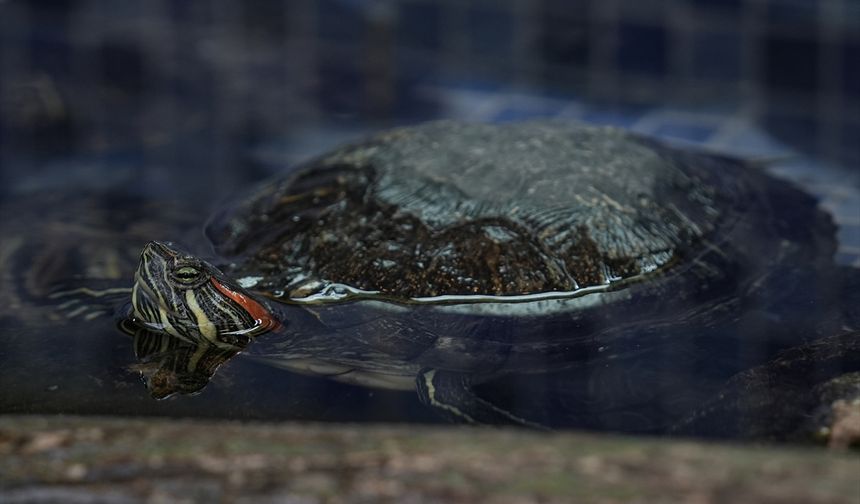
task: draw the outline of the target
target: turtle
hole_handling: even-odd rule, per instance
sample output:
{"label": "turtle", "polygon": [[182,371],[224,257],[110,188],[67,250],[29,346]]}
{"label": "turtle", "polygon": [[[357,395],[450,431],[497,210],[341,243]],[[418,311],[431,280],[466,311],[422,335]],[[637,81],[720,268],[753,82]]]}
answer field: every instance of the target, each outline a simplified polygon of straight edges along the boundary
{"label": "turtle", "polygon": [[[421,402],[453,421],[484,424],[544,425],[476,392],[483,385],[506,377],[554,372],[589,362],[622,362],[631,356],[667,348],[686,348],[703,367],[724,365],[726,377],[807,339],[834,334],[844,325],[832,258],[835,248],[834,225],[812,196],[750,162],[713,153],[675,147],[622,129],[548,120],[487,124],[448,120],[388,130],[330,151],[267,181],[218,210],[203,228],[213,254],[197,255],[174,243],[151,241],[142,251],[124,324],[128,331],[223,351],[225,360],[236,354],[290,370],[368,387],[416,391]],[[191,389],[199,389],[206,376],[196,378]],[[184,366],[196,354],[186,348]]]}

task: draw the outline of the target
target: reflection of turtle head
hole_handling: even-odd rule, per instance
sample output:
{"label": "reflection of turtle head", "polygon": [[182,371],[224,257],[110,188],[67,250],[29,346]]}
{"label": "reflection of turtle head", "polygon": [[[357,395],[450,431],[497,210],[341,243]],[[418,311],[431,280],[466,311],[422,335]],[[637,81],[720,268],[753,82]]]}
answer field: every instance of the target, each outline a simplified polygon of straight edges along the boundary
{"label": "reflection of turtle head", "polygon": [[213,266],[195,257],[179,251],[166,244],[153,241],[146,245],[141,254],[140,263],[136,272],[132,298],[133,314],[135,321],[150,330],[161,331],[177,337],[193,341],[203,339],[213,342],[235,343],[239,339],[267,331],[279,325],[267,307],[228,279]]}

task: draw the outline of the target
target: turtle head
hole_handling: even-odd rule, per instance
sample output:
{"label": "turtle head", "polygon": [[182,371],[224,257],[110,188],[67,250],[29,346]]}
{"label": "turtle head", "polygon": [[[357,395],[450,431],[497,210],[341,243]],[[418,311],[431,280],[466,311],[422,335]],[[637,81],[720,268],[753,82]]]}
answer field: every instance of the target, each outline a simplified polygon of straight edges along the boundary
{"label": "turtle head", "polygon": [[210,264],[192,255],[183,252],[167,244],[153,241],[147,244],[141,254],[132,292],[132,314],[134,321],[150,330],[161,331],[186,340],[198,341],[202,338],[217,343],[232,343],[247,342],[248,338],[276,328],[279,324],[266,304],[258,300]]}

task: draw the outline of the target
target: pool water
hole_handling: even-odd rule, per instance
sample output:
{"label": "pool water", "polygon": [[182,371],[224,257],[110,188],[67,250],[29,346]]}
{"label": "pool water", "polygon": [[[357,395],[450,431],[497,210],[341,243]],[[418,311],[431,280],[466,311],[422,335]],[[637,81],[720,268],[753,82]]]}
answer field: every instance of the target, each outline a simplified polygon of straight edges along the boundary
{"label": "pool water", "polygon": [[[363,387],[283,370],[254,357],[278,335],[267,335],[214,368],[210,383],[193,394],[168,394],[145,382],[162,361],[135,348],[134,339],[116,328],[127,306],[120,302],[90,303],[72,296],[59,303],[51,295],[85,286],[96,288],[130,287],[140,248],[151,239],[181,242],[200,255],[212,254],[202,237],[202,223],[236,187],[250,187],[284,164],[280,162],[303,147],[275,140],[255,149],[227,183],[194,184],[194,171],[186,170],[172,178],[169,170],[152,169],[145,186],[128,181],[147,169],[130,154],[135,170],[118,174],[116,154],[60,162],[29,174],[20,173],[4,195],[0,215],[2,274],[0,325],[4,340],[0,357],[0,413],[74,414],[364,422],[443,423],[447,421],[420,402],[415,392]],[[746,312],[730,323],[701,329],[695,344],[685,337],[690,328],[640,328],[627,341],[623,357],[587,359],[578,365],[536,374],[508,375],[476,386],[479,396],[521,417],[547,427],[635,433],[744,437],[754,435],[738,426],[741,416],[755,415],[770,395],[787,390],[809,404],[809,388],[859,369],[856,348],[856,306],[832,306],[822,301],[815,305],[784,306],[785,320],[771,320],[772,313]],[[860,248],[855,240],[860,226],[860,193],[852,174],[795,157],[769,167],[775,175],[792,179],[814,194],[838,223],[836,264],[850,277],[860,271]],[[715,406],[733,427],[695,420],[722,393],[750,390],[732,376],[775,359],[779,350],[840,334],[848,334],[823,351],[794,351],[809,356],[796,374],[767,371],[748,379],[786,380],[745,399],[757,403],[744,409],[743,399]],[[749,156],[750,152],[736,147],[718,130],[696,136],[702,146]],[[332,143],[344,136],[343,132],[318,132],[317,146]],[[798,426],[793,424],[765,435],[787,440]],[[845,286],[816,286],[827,300]],[[759,152],[769,156],[783,155],[777,143]],[[677,342],[671,345],[639,345],[654,338]],[[634,130],[646,129],[648,121],[632,120]],[[67,170],[69,162],[85,166],[87,170]],[[656,128],[672,137],[680,129]],[[734,335],[735,344],[724,344],[727,332]],[[461,90],[447,90],[453,101]],[[810,286],[819,279],[810,271]],[[759,341],[745,346],[736,342]]]}

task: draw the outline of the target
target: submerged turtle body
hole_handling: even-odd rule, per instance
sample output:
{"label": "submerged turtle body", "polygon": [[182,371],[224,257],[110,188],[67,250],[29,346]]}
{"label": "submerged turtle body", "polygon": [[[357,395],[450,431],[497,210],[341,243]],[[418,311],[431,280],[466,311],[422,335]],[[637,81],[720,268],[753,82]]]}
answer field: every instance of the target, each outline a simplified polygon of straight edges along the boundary
{"label": "submerged turtle body", "polygon": [[[224,260],[219,269],[164,244],[151,244],[144,252],[135,287],[134,318],[151,330],[210,341],[262,332],[280,324],[281,338],[261,338],[247,352],[284,367],[377,387],[417,388],[422,400],[450,414],[480,423],[520,420],[474,396],[470,386],[505,374],[546,372],[600,356],[608,359],[674,342],[675,335],[704,342],[696,351],[708,353],[708,344],[737,345],[740,335],[714,339],[709,329],[736,319],[751,308],[788,326],[809,316],[791,313],[815,287],[808,280],[828,268],[834,248],[833,227],[809,196],[737,160],[673,149],[619,130],[549,122],[491,125],[439,122],[387,132],[325,155],[268,184],[211,221],[207,234]],[[782,335],[762,346],[783,346],[795,342]]]}

